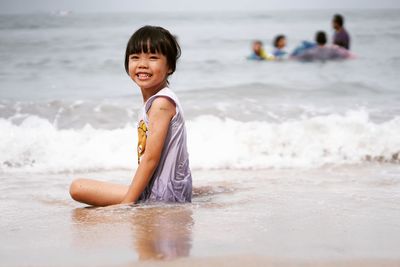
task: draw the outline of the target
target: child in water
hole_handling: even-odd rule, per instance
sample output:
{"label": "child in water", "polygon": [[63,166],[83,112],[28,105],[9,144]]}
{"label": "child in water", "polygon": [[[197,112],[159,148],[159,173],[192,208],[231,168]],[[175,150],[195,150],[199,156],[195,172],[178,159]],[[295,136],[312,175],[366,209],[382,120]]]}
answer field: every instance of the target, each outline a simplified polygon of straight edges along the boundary
{"label": "child in water", "polygon": [[266,53],[263,47],[263,43],[259,40],[255,40],[252,45],[252,52],[247,58],[247,59],[252,60],[272,60],[275,58],[267,53]]}
{"label": "child in water", "polygon": [[286,45],[286,37],[283,35],[277,35],[274,40],[273,45],[275,48],[273,52],[272,53],[276,60],[282,60],[287,54],[287,53],[284,49]]}
{"label": "child in water", "polygon": [[153,26],[144,26],[135,32],[128,42],[125,57],[125,71],[140,88],[143,98],[144,105],[139,117],[138,128],[138,145],[137,149],[139,165],[130,186],[88,179],[75,179],[70,186],[70,194],[74,200],[94,206],[105,206],[119,204],[155,201],[156,202],[190,202],[192,195],[192,180],[186,142],[186,132],[182,108],[176,96],[168,87],[168,77],[173,74],[176,68],[176,64],[181,52],[179,45],[173,35],[164,28]]}

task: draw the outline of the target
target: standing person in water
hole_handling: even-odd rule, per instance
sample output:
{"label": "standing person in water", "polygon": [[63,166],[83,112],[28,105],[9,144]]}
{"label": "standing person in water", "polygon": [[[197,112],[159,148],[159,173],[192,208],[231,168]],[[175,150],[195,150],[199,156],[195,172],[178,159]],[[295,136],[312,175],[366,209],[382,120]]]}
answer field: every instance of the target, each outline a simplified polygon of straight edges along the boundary
{"label": "standing person in water", "polygon": [[332,21],[332,25],[335,31],[333,38],[333,44],[335,44],[348,50],[350,50],[350,37],[348,33],[344,27],[344,20],[343,16],[339,14],[335,14]]}
{"label": "standing person in water", "polygon": [[117,204],[155,201],[156,202],[190,202],[192,195],[192,178],[189,163],[186,140],[186,132],[182,109],[177,97],[169,88],[168,77],[174,73],[177,61],[180,56],[181,50],[175,38],[164,28],[152,26],[144,26],[136,31],[128,42],[125,57],[125,71],[139,87],[142,94],[144,105],[139,116],[138,125],[138,167],[130,186],[88,179],[78,179],[73,181],[70,187],[70,194],[74,200],[94,206],[105,206]]}

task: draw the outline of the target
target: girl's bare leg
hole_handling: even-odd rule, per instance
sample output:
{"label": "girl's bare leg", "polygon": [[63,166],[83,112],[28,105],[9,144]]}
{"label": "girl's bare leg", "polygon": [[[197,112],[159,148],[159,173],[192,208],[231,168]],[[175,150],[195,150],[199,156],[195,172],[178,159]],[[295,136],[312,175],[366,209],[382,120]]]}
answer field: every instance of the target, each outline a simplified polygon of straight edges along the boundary
{"label": "girl's bare leg", "polygon": [[70,194],[73,199],[80,202],[94,206],[107,206],[111,205],[120,204],[128,190],[129,186],[106,182],[88,179],[76,179],[71,183],[70,190]]}

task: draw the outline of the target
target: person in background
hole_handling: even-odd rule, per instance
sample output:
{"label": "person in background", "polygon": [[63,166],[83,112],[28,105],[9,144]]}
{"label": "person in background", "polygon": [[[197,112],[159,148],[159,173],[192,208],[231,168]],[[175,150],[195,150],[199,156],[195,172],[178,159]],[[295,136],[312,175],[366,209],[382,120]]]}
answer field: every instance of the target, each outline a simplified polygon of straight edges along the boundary
{"label": "person in background", "polygon": [[255,40],[252,45],[252,54],[247,57],[247,59],[252,60],[272,60],[275,58],[267,53],[266,53],[263,47],[263,43],[259,40]]}
{"label": "person in background", "polygon": [[315,47],[317,44],[313,42],[309,41],[303,40],[293,51],[290,55],[290,58],[294,58],[300,55],[306,51],[307,50]]}
{"label": "person in background", "polygon": [[316,34],[315,39],[317,45],[313,47],[303,51],[302,53],[292,58],[303,61],[311,61],[320,60],[318,61],[334,60],[350,58],[352,54],[347,50],[343,48],[336,45],[326,45],[327,39],[326,33],[322,31],[318,31]]}
{"label": "person in background", "polygon": [[333,38],[333,44],[337,45],[344,48],[348,50],[350,50],[350,37],[348,33],[344,27],[344,20],[343,16],[339,14],[335,14],[332,21],[332,25],[335,31]]}
{"label": "person in background", "polygon": [[287,53],[284,49],[286,45],[286,37],[283,35],[277,35],[274,40],[273,45],[275,48],[272,54],[275,58],[276,60],[280,60],[284,58],[287,54]]}

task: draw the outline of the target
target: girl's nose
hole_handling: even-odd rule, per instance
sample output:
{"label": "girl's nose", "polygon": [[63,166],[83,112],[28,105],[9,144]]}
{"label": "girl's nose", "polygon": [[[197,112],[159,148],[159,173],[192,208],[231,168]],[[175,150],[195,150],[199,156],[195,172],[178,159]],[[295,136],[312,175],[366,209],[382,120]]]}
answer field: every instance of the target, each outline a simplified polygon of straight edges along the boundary
{"label": "girl's nose", "polygon": [[138,65],[139,68],[147,68],[148,67],[147,60],[145,59],[140,59]]}

